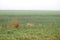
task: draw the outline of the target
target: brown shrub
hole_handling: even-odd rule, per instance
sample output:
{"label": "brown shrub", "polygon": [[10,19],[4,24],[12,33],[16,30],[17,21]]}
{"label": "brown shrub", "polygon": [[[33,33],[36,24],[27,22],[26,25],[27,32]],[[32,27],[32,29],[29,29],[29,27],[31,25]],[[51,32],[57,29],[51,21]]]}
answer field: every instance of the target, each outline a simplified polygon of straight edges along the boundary
{"label": "brown shrub", "polygon": [[18,28],[19,26],[18,20],[14,19],[16,20],[12,20],[8,21],[7,29],[8,28]]}

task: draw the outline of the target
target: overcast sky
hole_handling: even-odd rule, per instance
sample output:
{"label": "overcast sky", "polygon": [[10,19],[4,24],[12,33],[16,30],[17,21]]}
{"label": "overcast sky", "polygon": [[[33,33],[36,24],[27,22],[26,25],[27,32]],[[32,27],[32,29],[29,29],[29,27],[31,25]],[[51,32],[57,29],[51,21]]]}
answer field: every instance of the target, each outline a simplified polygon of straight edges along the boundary
{"label": "overcast sky", "polygon": [[60,0],[0,0],[0,10],[60,10]]}

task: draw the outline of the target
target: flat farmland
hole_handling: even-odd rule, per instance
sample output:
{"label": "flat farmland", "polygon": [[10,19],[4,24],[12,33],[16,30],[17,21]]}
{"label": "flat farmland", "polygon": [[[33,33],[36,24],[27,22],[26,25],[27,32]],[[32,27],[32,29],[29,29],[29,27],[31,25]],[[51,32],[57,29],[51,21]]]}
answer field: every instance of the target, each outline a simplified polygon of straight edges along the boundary
{"label": "flat farmland", "polygon": [[[0,11],[0,40],[60,40],[60,11]],[[15,27],[18,24],[18,28]],[[14,26],[14,27],[13,27]]]}

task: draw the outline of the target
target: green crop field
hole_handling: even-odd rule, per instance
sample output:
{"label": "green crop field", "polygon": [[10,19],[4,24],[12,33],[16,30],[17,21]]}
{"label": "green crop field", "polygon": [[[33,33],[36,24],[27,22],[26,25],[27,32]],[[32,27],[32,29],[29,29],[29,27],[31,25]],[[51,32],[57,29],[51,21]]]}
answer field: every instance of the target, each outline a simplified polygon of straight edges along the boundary
{"label": "green crop field", "polygon": [[[37,10],[32,11],[30,10],[30,11],[28,11],[26,10],[26,11],[21,10],[20,12],[19,10],[15,10],[14,12],[13,10],[6,10],[6,11],[5,10],[4,11],[3,10],[0,10],[0,40],[60,40],[60,11],[37,11]],[[14,28],[11,26],[14,25],[14,23],[16,23],[15,25],[18,23],[16,21],[18,21],[19,27],[18,28],[15,28],[15,26],[14,26]],[[11,20],[13,20],[12,23],[11,23]],[[10,25],[11,24],[11,25]]]}

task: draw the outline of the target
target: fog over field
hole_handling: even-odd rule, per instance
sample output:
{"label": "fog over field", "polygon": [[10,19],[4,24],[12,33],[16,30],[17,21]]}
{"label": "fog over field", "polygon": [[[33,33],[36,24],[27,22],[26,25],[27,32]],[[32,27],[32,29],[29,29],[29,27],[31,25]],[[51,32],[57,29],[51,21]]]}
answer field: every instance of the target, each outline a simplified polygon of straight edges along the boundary
{"label": "fog over field", "polygon": [[60,0],[0,0],[0,10],[60,10]]}

